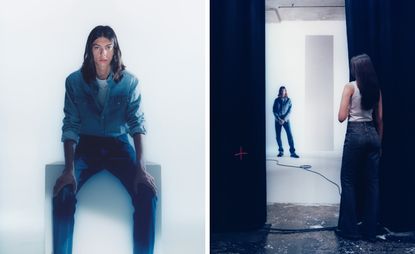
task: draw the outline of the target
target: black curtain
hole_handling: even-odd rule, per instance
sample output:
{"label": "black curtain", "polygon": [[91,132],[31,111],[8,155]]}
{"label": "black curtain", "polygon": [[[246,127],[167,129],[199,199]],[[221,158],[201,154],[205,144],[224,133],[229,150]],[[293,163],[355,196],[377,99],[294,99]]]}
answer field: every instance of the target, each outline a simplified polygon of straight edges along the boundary
{"label": "black curtain", "polygon": [[266,187],[265,146],[265,1],[249,0],[210,0],[210,144],[210,180],[211,228],[212,232],[237,231],[247,230],[262,227],[266,220]]}
{"label": "black curtain", "polygon": [[415,100],[414,96],[415,78],[415,30],[413,25],[415,1],[380,0],[346,0],[346,18],[349,60],[352,56],[362,53],[366,53],[371,57],[379,77],[383,100],[384,118],[384,134],[380,176],[381,223],[393,230],[404,231],[415,230],[415,188],[414,139],[415,134],[411,123],[414,115]]}

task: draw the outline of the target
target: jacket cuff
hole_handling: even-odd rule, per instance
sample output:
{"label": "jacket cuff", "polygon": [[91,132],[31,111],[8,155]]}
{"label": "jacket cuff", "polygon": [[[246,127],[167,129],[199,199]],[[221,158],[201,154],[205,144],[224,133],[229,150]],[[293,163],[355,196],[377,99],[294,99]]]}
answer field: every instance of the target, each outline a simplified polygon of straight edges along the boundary
{"label": "jacket cuff", "polygon": [[77,145],[79,141],[79,135],[73,131],[66,131],[64,132],[63,133],[61,139],[62,142],[65,142],[67,140],[72,140],[76,142]]}
{"label": "jacket cuff", "polygon": [[144,126],[142,125],[143,126],[138,126],[129,130],[129,133],[132,138],[136,133],[143,134],[145,135],[147,131],[146,130]]}

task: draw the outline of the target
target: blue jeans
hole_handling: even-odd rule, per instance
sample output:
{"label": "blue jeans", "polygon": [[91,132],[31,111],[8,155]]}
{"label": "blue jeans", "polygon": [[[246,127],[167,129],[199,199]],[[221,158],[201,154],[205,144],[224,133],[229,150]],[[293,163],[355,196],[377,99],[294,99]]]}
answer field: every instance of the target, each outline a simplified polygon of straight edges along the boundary
{"label": "blue jeans", "polygon": [[[133,241],[134,239],[134,254],[146,254],[153,253],[155,233],[155,215],[157,199],[156,195],[147,187],[143,185],[139,186],[138,193],[134,195],[133,186],[133,181],[136,168],[136,161],[135,152],[128,140],[127,135],[122,135],[118,137],[100,137],[81,135],[80,140],[75,150],[74,172],[78,185],[77,193],[90,177],[104,169],[106,169],[119,179],[130,195],[134,209],[133,219],[134,223]],[[72,247],[74,224],[74,215],[76,207],[76,193],[73,192],[72,186],[66,185],[53,200],[53,246],[54,254],[72,254]]]}
{"label": "blue jeans", "polygon": [[276,138],[279,149],[279,152],[284,152],[284,150],[282,145],[281,134],[282,126],[285,130],[287,135],[288,141],[290,148],[290,152],[291,154],[295,153],[295,150],[293,138],[291,131],[289,120],[282,125],[280,125],[278,121],[275,121],[275,124]]}
{"label": "blue jeans", "polygon": [[[380,138],[372,122],[348,122],[346,135],[343,152],[341,171],[341,183],[342,189],[338,227],[345,235],[357,235],[361,234],[367,237],[374,237],[376,234],[376,224],[378,220],[379,212],[379,164],[381,149],[381,143]],[[362,210],[362,230],[360,233],[357,226],[357,211]],[[363,193],[357,193],[357,184],[362,181],[364,182],[364,188]],[[357,203],[358,198],[363,198],[363,208],[358,210]],[[364,195],[360,197],[357,195]]]}

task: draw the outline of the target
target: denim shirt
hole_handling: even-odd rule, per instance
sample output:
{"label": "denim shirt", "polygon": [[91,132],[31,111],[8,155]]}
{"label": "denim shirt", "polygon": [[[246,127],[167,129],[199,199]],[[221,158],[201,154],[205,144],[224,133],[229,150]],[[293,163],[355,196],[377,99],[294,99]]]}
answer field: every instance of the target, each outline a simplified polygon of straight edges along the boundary
{"label": "denim shirt", "polygon": [[62,142],[69,139],[78,143],[80,134],[107,137],[113,137],[128,133],[132,136],[136,133],[145,134],[144,121],[144,115],[140,108],[141,100],[141,95],[138,89],[138,78],[124,70],[121,80],[116,84],[111,73],[107,80],[109,89],[103,106],[100,106],[97,96],[98,92],[98,86],[96,80],[91,84],[87,84],[84,80],[81,71],[79,70],[69,75],[66,79],[66,87],[64,109],[64,115],[62,133]]}
{"label": "denim shirt", "polygon": [[273,111],[275,118],[276,121],[281,120],[288,121],[289,119],[290,114],[292,106],[291,100],[287,97],[279,97],[275,99],[273,107]]}

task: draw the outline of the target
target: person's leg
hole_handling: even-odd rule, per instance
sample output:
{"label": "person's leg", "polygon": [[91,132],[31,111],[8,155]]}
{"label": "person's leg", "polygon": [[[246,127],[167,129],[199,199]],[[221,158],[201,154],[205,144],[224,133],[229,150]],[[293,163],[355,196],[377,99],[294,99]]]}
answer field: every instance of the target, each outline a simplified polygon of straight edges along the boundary
{"label": "person's leg", "polygon": [[[72,185],[66,185],[61,190],[52,200],[53,212],[52,210],[53,230],[53,254],[71,254],[72,252],[74,221],[74,215],[76,207],[76,193],[74,193]],[[83,185],[91,176],[98,171],[93,167],[96,165],[91,165],[90,161],[86,160],[84,156],[79,155],[79,149],[77,148],[74,164],[74,171],[77,182],[77,193]]]}
{"label": "person's leg", "polygon": [[74,229],[74,217],[76,202],[76,197],[73,191],[72,186],[66,185],[53,199],[53,254],[72,254],[73,227]]}
{"label": "person's leg", "polygon": [[293,138],[290,126],[290,122],[288,121],[289,122],[285,122],[283,126],[286,132],[288,141],[290,148],[290,154],[293,155],[295,154],[295,150]]}
{"label": "person's leg", "polygon": [[379,211],[379,171],[380,149],[380,140],[378,135],[373,127],[370,139],[369,151],[366,163],[365,174],[365,186],[366,184],[365,193],[366,193],[365,198],[364,214],[362,228],[362,234],[366,237],[370,239],[374,239],[376,235],[376,226],[378,221]]}
{"label": "person's leg", "polygon": [[284,150],[282,145],[281,134],[282,126],[277,122],[279,121],[275,121],[275,124],[276,138],[278,146],[279,154],[283,154]]}
{"label": "person's leg", "polygon": [[133,180],[137,169],[136,164],[135,152],[131,145],[130,145],[126,136],[121,136],[112,147],[109,158],[106,163],[110,172],[120,180],[127,190],[131,197],[134,208],[133,220],[134,222],[134,231],[133,235],[134,243],[134,254],[152,254],[154,250],[155,232],[155,219],[157,200],[156,194],[146,186],[142,185],[138,186],[138,190],[136,194],[134,191]]}
{"label": "person's leg", "polygon": [[133,216],[134,222],[134,254],[152,254],[154,250],[155,234],[155,219],[157,200],[156,196],[149,187],[143,185],[139,185],[137,194],[132,194],[133,203],[135,211]]}
{"label": "person's leg", "polygon": [[361,158],[362,150],[361,143],[358,132],[357,132],[352,128],[348,127],[345,141],[343,149],[343,153],[341,169],[341,186],[342,188],[338,226],[342,236],[353,238],[359,237],[356,214],[356,198],[355,187],[358,170]]}

